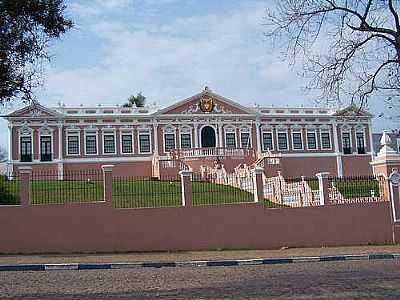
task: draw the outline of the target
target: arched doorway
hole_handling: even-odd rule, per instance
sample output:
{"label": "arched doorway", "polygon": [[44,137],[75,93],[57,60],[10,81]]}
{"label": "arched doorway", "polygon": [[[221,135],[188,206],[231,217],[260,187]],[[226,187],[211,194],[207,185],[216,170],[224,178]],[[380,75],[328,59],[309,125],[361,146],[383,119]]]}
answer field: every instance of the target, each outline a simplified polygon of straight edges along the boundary
{"label": "arched doorway", "polygon": [[206,126],[202,128],[201,133],[201,147],[203,148],[216,147],[216,136],[214,128],[210,126]]}

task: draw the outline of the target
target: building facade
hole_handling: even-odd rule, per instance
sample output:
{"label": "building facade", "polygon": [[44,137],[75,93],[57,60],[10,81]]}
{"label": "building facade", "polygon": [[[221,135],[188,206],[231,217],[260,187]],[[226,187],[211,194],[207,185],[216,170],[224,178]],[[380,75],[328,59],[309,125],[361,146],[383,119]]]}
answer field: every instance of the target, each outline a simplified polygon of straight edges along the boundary
{"label": "building facade", "polygon": [[120,106],[72,107],[61,106],[54,108],[47,108],[35,102],[6,116],[8,122],[9,150],[8,169],[15,172],[19,166],[31,166],[35,170],[56,170],[62,175],[65,170],[70,170],[99,168],[105,164],[115,165],[115,174],[130,175],[155,176],[167,168],[181,169],[181,164],[197,173],[204,166],[212,167],[216,160],[222,161],[228,171],[233,172],[235,167],[243,163],[250,165],[263,163],[267,174],[279,171],[286,177],[311,176],[323,171],[340,176],[372,174],[372,170],[369,164],[374,154],[371,130],[371,115],[352,106],[342,110],[314,108],[245,107],[231,100],[214,93],[206,87],[202,92],[160,110],[152,110],[148,108],[129,108]]}

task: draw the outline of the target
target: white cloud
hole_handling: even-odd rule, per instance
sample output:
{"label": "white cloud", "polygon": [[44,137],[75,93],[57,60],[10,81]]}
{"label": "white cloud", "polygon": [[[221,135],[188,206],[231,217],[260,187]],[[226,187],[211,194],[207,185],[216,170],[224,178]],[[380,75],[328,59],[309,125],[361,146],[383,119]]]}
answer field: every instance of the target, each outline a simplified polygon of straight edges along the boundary
{"label": "white cloud", "polygon": [[100,15],[108,13],[112,10],[120,10],[124,9],[133,5],[133,0],[95,0],[85,4],[75,2],[70,4],[68,7],[70,11],[82,17],[91,17]]}
{"label": "white cloud", "polygon": [[142,91],[150,100],[165,104],[190,95],[200,90],[204,85],[208,85],[219,93],[247,104],[274,104],[285,103],[300,104],[304,99],[298,98],[294,99],[293,95],[298,95],[300,90],[300,81],[285,63],[278,62],[275,54],[270,51],[264,42],[262,20],[265,5],[255,4],[226,13],[180,18],[162,26],[154,25],[138,30],[119,22],[104,22],[93,24],[92,31],[107,44],[104,58],[95,68],[75,69],[51,73],[48,79],[47,88],[48,93],[63,100],[67,104],[106,102],[122,102],[132,93]]}

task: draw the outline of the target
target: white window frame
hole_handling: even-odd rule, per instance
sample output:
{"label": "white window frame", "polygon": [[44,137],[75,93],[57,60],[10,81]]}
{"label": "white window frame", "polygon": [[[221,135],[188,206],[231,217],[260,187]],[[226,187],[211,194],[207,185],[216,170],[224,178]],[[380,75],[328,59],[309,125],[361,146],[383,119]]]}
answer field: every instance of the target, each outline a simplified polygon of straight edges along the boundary
{"label": "white window frame", "polygon": [[[341,151],[343,155],[351,155],[353,151],[353,140],[351,127],[347,126],[343,126],[341,129]],[[348,154],[344,154],[344,148],[343,137],[343,133],[349,133],[350,150],[352,152]]]}
{"label": "white window frame", "polygon": [[[262,151],[265,152],[270,151],[274,151],[275,147],[275,138],[273,129],[262,129],[261,132],[261,143]],[[271,134],[272,144],[272,149],[266,149],[264,143],[264,137],[263,139],[264,133],[268,133]]]}
{"label": "white window frame", "polygon": [[164,153],[168,153],[170,152],[166,150],[166,135],[173,135],[174,137],[174,145],[176,150],[177,148],[177,142],[176,129],[175,127],[171,125],[166,125],[168,126],[163,127],[163,151]]}
{"label": "white window frame", "polygon": [[[113,127],[113,129],[107,128],[103,128],[102,131],[102,154],[105,155],[115,155],[117,154],[116,131]],[[112,135],[114,138],[114,152],[105,153],[105,135]]]}
{"label": "white window frame", "polygon": [[[239,136],[240,148],[248,148],[248,149],[252,148],[252,131],[250,127],[244,126],[246,127],[241,127],[239,132]],[[248,141],[248,145],[242,145],[242,133],[247,133],[249,136]]]}
{"label": "white window frame", "polygon": [[39,133],[38,138],[39,138],[38,143],[38,151],[39,155],[38,158],[40,162],[41,160],[41,153],[42,155],[41,146],[41,137],[50,137],[50,144],[51,160],[47,162],[49,162],[54,160],[54,149],[53,145],[54,141],[53,135],[54,129],[51,128],[46,126],[43,126],[43,127],[39,129]]}
{"label": "white window frame", "polygon": [[[99,154],[99,139],[98,128],[94,128],[90,127],[91,128],[85,128],[84,133],[84,150],[85,156],[95,156]],[[87,151],[87,136],[92,136],[92,135],[96,136],[96,153],[92,153],[88,154]]]}
{"label": "white window frame", "polygon": [[182,149],[189,149],[187,148],[182,148],[182,135],[190,135],[190,148],[193,148],[193,140],[192,129],[188,126],[184,126],[180,128],[179,129],[179,148]]}
{"label": "white window frame", "polygon": [[[33,133],[33,129],[28,126],[25,123],[23,126],[18,129],[18,146],[17,144],[18,150],[18,160],[20,163],[21,159],[21,137],[30,137],[31,139],[31,151],[32,163],[34,159],[34,152],[33,139],[34,135]],[[31,162],[26,162],[29,163]]]}
{"label": "white window frame", "polygon": [[[328,150],[332,150],[332,135],[331,130],[332,129],[323,127],[321,128],[320,128],[319,132],[320,146],[320,150],[326,151]],[[330,146],[329,148],[324,148],[323,146],[322,137],[323,133],[328,133],[329,136]]]}
{"label": "white window frame", "polygon": [[224,142],[225,148],[228,148],[227,143],[227,135],[230,134],[234,133],[235,147],[231,148],[232,149],[236,149],[238,147],[238,143],[237,136],[236,128],[232,126],[226,126],[228,127],[224,128]]}
{"label": "white window frame", "polygon": [[[137,131],[137,137],[138,153],[141,154],[150,154],[154,151],[151,150],[153,149],[152,146],[153,142],[152,141],[152,134],[150,129],[146,129],[140,128]],[[140,142],[140,136],[143,135],[148,135],[149,137],[149,151],[147,152],[143,152],[141,151]]]}
{"label": "white window frame", "polygon": [[[290,151],[289,138],[288,130],[286,129],[278,129],[276,133],[277,145],[277,150],[280,151]],[[283,133],[286,134],[286,140],[287,148],[285,149],[281,149],[279,146],[279,133]]]}
{"label": "white window frame", "polygon": [[[368,154],[367,151],[367,143],[365,127],[361,125],[359,125],[355,127],[356,149],[357,154],[361,155]],[[358,151],[359,146],[358,143],[357,133],[362,133],[363,137],[364,154],[359,154]]]}
{"label": "white window frame", "polygon": [[[306,132],[306,144],[307,150],[314,151],[318,150],[319,146],[318,148],[318,138],[317,133],[315,129],[307,129]],[[313,133],[315,138],[315,148],[309,148],[308,134],[310,133]]]}
{"label": "white window frame", "polygon": [[[134,137],[133,130],[131,129],[120,129],[119,133],[120,143],[120,154],[123,155],[128,155],[133,154],[135,153],[134,144]],[[122,137],[126,135],[129,136],[131,136],[132,140],[132,152],[123,152],[123,141]]]}
{"label": "white window frame", "polygon": [[[304,146],[303,133],[301,129],[293,129],[291,130],[291,134],[292,150],[295,151],[302,151],[304,150]],[[294,137],[293,135],[295,134],[300,134],[301,142],[301,148],[296,149],[294,146]]]}
{"label": "white window frame", "polygon": [[[66,131],[66,138],[65,142],[66,148],[66,152],[67,156],[80,156],[81,154],[81,143],[80,130],[79,128],[75,129],[69,129],[69,127]],[[68,138],[70,136],[74,136],[78,137],[78,152],[77,154],[73,154],[69,153]]]}

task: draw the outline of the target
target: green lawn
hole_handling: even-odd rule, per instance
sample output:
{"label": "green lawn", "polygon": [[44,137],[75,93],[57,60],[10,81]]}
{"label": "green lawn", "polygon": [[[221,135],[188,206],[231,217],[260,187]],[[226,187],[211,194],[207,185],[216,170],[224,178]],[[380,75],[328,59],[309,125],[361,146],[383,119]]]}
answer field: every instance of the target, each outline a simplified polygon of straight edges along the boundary
{"label": "green lawn", "polygon": [[9,180],[4,176],[0,176],[0,205],[17,205],[20,203],[19,196],[19,180]]}
{"label": "green lawn", "polygon": [[32,204],[54,204],[73,203],[102,201],[104,197],[103,192],[103,186],[102,182],[73,181],[63,180],[64,181],[52,180],[39,180],[31,182],[31,200]]}
{"label": "green lawn", "polygon": [[[178,207],[182,205],[181,185],[180,181],[163,181],[148,179],[150,180],[130,181],[116,179],[113,183],[113,206],[117,208],[166,207]],[[79,203],[99,201],[103,201],[103,186],[102,182],[71,181],[65,180],[61,181],[53,180],[36,180],[30,183],[31,201],[33,205],[48,204]],[[225,204],[247,202],[253,202],[254,198],[253,194],[234,187],[203,182],[195,182],[192,183],[193,193],[193,205],[200,205]],[[0,189],[8,191],[7,197],[3,196],[0,200],[0,205],[13,204],[19,204],[18,193],[19,195],[19,188],[18,181],[12,181],[2,180],[0,183]]]}
{"label": "green lawn", "polygon": [[339,191],[343,197],[348,199],[350,198],[371,197],[372,193],[377,197],[381,196],[380,195],[379,182],[376,180],[364,179],[342,180],[338,180],[334,181],[334,185]]}

